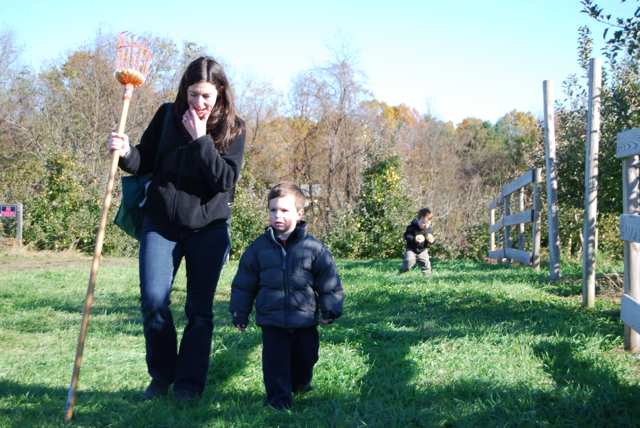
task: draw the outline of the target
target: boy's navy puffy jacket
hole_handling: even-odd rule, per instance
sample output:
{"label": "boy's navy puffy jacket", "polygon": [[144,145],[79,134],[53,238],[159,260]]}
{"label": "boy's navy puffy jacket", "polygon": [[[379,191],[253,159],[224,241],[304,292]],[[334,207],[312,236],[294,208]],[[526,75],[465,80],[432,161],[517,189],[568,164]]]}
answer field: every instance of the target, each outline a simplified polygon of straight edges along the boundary
{"label": "boy's navy puffy jacket", "polygon": [[[426,250],[428,245],[430,245],[426,239],[426,234],[433,234],[431,227],[423,230],[415,219],[411,224],[407,227],[404,236],[407,242],[407,248],[412,250],[414,253],[419,254],[423,251]],[[418,243],[415,238],[418,235],[423,235],[425,238],[424,242]]]}
{"label": "boy's navy puffy jacket", "polygon": [[237,273],[233,281],[230,302],[230,311],[233,315],[234,323],[246,325],[255,300],[256,312],[256,323],[260,326],[271,326],[283,328],[303,328],[317,325],[320,310],[324,318],[334,319],[342,315],[343,288],[332,256],[324,245],[314,237],[306,234],[306,222],[301,222],[287,243],[288,252],[275,238],[271,226],[250,245],[241,257]]}

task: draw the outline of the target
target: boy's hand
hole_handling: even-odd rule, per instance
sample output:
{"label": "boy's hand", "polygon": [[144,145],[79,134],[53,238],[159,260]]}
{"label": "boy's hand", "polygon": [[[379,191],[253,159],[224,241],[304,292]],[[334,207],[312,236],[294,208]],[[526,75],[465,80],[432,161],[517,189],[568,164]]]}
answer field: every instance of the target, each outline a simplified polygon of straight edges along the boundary
{"label": "boy's hand", "polygon": [[417,235],[416,235],[415,239],[417,243],[421,243],[424,242],[425,239],[423,235],[421,234]]}
{"label": "boy's hand", "polygon": [[246,325],[242,324],[236,324],[235,326],[239,331],[244,332],[246,331]]}
{"label": "boy's hand", "polygon": [[431,244],[435,241],[435,239],[433,235],[432,234],[428,234],[427,237],[428,242]]}
{"label": "boy's hand", "polygon": [[320,318],[319,321],[320,324],[325,325],[326,325],[330,324],[335,320],[331,319]]}

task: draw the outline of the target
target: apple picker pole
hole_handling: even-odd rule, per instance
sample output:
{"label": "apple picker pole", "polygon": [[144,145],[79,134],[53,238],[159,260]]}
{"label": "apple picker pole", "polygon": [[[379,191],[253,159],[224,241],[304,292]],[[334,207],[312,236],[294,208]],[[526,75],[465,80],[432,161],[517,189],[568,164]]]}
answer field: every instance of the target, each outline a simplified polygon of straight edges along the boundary
{"label": "apple picker pole", "polygon": [[[141,85],[145,82],[152,56],[148,49],[147,40],[124,31],[119,37],[116,59],[115,74],[116,79],[124,86],[123,104],[117,132],[124,133],[129,105],[133,92],[133,88]],[[68,422],[72,417],[79,374],[94,291],[106,227],[108,212],[110,207],[119,158],[116,150],[112,154],[112,159],[104,202],[94,250],[93,261],[83,315],[77,349],[73,373],[67,400],[64,421]]]}

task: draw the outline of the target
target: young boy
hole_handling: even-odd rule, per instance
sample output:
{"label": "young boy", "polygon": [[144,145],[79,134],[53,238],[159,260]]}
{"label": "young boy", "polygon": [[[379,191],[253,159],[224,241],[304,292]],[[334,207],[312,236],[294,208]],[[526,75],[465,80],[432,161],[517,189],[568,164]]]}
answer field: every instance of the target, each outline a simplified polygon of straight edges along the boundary
{"label": "young boy", "polygon": [[409,271],[417,262],[420,266],[422,270],[422,274],[426,276],[431,276],[431,266],[427,246],[435,241],[431,227],[432,219],[432,214],[429,208],[423,208],[418,211],[417,218],[408,226],[405,232],[404,237],[407,242],[406,252],[405,250],[403,265],[399,269],[400,274]]}
{"label": "young boy", "polygon": [[255,299],[256,323],[262,330],[263,350],[262,355],[263,373],[267,397],[266,405],[279,409],[289,408],[292,403],[292,392],[305,392],[310,390],[314,364],[318,361],[319,338],[317,324],[328,325],[342,314],[343,288],[332,256],[323,244],[306,233],[306,222],[301,220],[304,211],[305,197],[299,187],[288,181],[273,186],[268,197],[270,227],[247,248],[241,258],[238,270],[232,284],[230,307],[234,326],[244,332]]}

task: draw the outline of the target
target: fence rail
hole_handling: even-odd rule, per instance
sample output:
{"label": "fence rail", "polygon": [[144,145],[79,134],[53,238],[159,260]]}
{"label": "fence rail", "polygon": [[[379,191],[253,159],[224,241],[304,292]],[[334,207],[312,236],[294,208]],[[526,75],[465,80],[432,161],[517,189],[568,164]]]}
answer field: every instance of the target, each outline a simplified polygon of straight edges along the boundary
{"label": "fence rail", "polygon": [[623,213],[620,218],[620,236],[624,243],[624,291],[621,308],[621,319],[625,324],[625,349],[636,353],[640,352],[640,285],[640,231],[639,176],[638,172],[640,149],[640,128],[619,133],[617,137],[617,157],[622,159],[623,193]]}
{"label": "fence rail", "polygon": [[[490,244],[489,259],[506,259],[508,265],[512,259],[527,265],[532,265],[535,270],[540,270],[540,188],[541,174],[540,169],[536,168],[527,172],[502,188],[501,195],[489,204],[490,216],[490,224],[489,228],[490,238]],[[532,252],[524,250],[524,223],[533,223]],[[524,187],[533,183],[534,188],[533,203],[533,209],[524,210]],[[511,248],[510,226],[519,225],[518,234],[518,249]],[[511,214],[511,195],[518,192],[518,212]],[[495,214],[501,207],[504,211],[500,221],[495,222]],[[498,233],[498,243],[503,242],[503,248],[496,249],[495,233]]]}

